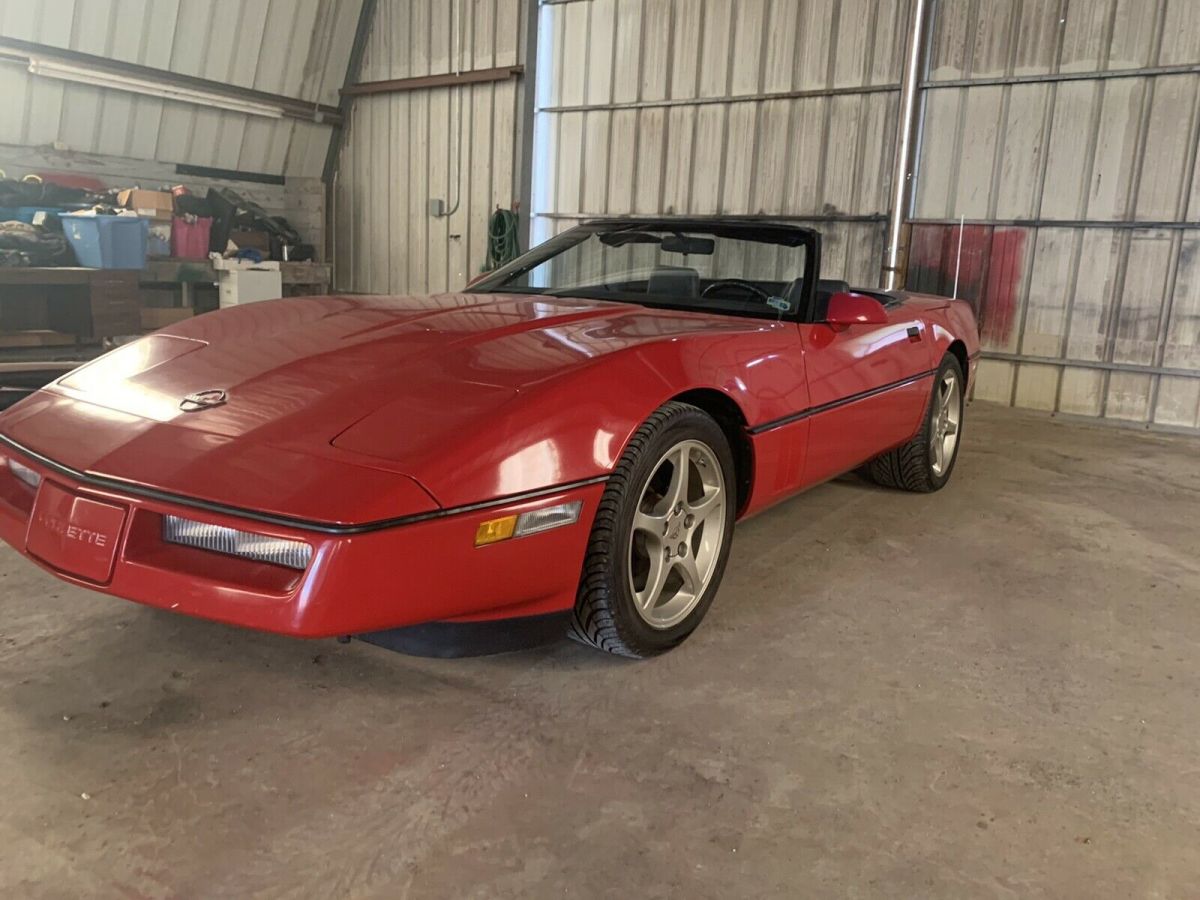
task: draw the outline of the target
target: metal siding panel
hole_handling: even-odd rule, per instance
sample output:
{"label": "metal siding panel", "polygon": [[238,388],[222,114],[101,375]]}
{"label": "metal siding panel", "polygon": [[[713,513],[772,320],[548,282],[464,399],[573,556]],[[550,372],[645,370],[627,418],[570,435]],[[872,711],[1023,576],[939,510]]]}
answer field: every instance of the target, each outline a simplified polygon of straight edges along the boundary
{"label": "metal siding panel", "polygon": [[1168,0],[1165,13],[1162,43],[1158,61],[1158,65],[1184,65],[1200,63],[1200,4],[1192,0]]}
{"label": "metal siding panel", "polygon": [[1059,390],[1058,411],[1070,414],[1088,416],[1100,416],[1102,407],[1102,396],[1104,385],[1104,372],[1095,369],[1073,368],[1065,368],[1062,373]]}
{"label": "metal siding panel", "polygon": [[934,16],[929,57],[929,77],[933,80],[955,80],[967,75],[968,55],[968,36],[973,25],[972,5],[971,0],[938,0],[933,7]]}
{"label": "metal siding panel", "polygon": [[305,74],[312,65],[311,60],[319,55],[324,47],[316,39],[315,28],[320,16],[320,0],[299,0],[294,6],[274,0],[272,4],[272,13],[278,7],[284,22],[288,16],[296,16],[290,34],[286,28],[280,27],[272,33],[277,35],[278,42],[288,47],[287,55],[276,77],[271,73],[260,73],[260,77],[265,77],[268,83],[274,83],[276,91],[312,99],[312,94],[304,92]]}
{"label": "metal siding panel", "polygon": [[1152,64],[1151,55],[1157,23],[1157,10],[1163,0],[1116,0],[1115,14],[1113,22],[1110,48],[1106,69],[1126,69],[1143,67]]}
{"label": "metal siding panel", "polygon": [[1013,49],[1011,41],[1013,18],[1017,10],[1017,0],[974,0],[974,27],[968,31],[968,49],[969,59],[968,74],[972,77],[992,76],[1008,73]]}
{"label": "metal siding panel", "polygon": [[1024,363],[1017,366],[1016,381],[1014,388],[1014,405],[1044,411],[1054,411],[1056,407],[1060,372],[1058,367],[1054,366]]}
{"label": "metal siding panel", "polygon": [[1086,214],[1086,194],[1090,183],[1088,165],[1088,149],[1096,137],[1097,119],[1102,87],[1092,82],[1081,81],[1057,84],[1045,179],[1046,189],[1041,199],[1040,213],[1050,219],[1082,219]]}
{"label": "metal siding panel", "polygon": [[640,86],[641,48],[641,0],[617,0],[616,39],[615,66],[613,89],[613,100],[617,102],[637,101]]}
{"label": "metal siding panel", "polygon": [[760,92],[762,62],[764,57],[763,47],[766,4],[765,0],[739,0],[734,9],[731,53],[732,57],[732,69],[730,77],[730,93],[735,96],[751,96]]}
{"label": "metal siding panel", "polygon": [[960,94],[964,89],[939,89],[925,94],[926,105],[924,135],[920,148],[919,179],[916,187],[915,208],[917,218],[938,218],[956,215],[954,190],[950,176],[953,171],[959,126]]}
{"label": "metal siding panel", "polygon": [[1010,405],[1016,368],[1013,363],[985,358],[979,362],[973,394],[975,399],[1001,403]]}
{"label": "metal siding panel", "polygon": [[310,95],[310,99],[336,107],[340,98],[339,92],[345,78],[351,54],[363,0],[339,0],[334,21],[334,31],[327,51],[322,58],[322,67],[324,72],[323,87],[319,94]]}
{"label": "metal siding panel", "polygon": [[555,69],[561,79],[554,104],[558,105],[575,106],[585,103],[585,83],[592,70],[585,62],[589,59],[588,24],[589,8],[587,4],[573,3],[562,6],[560,14],[562,18],[562,43],[556,54],[558,64]]}
{"label": "metal siding panel", "polygon": [[682,106],[668,109],[667,138],[663,192],[663,211],[669,214],[681,214],[690,211],[690,179],[694,165],[693,160],[696,107]]}
{"label": "metal siding panel", "polygon": [[886,214],[889,207],[896,128],[899,113],[898,98],[891,94],[877,93],[862,97],[863,115],[861,145],[863,151],[858,174],[857,199],[853,212],[861,214]]}
{"label": "metal siding panel", "polygon": [[665,121],[665,110],[658,108],[640,110],[637,124],[639,150],[636,159],[636,176],[633,207],[635,212],[647,214],[661,212],[661,178],[665,147],[664,133]]}
{"label": "metal siding panel", "polygon": [[607,173],[610,165],[608,145],[611,113],[603,110],[584,113],[584,160],[582,174],[583,210],[588,213],[603,214],[607,206],[606,200],[608,185]]}
{"label": "metal siding panel", "polygon": [[522,30],[519,0],[495,0],[496,4],[495,29],[495,66],[510,66],[518,64],[519,35]]}
{"label": "metal siding panel", "polygon": [[729,69],[733,23],[733,0],[703,0],[703,27],[700,54],[701,59],[699,97],[720,97],[728,95]]}
{"label": "metal siding panel", "polygon": [[429,129],[429,91],[419,91],[412,94],[408,112],[409,116],[408,124],[411,178],[408,199],[408,212],[410,223],[407,246],[407,268],[409,273],[408,292],[427,293],[429,288],[428,254],[428,201],[430,197],[428,177]]}
{"label": "metal siding panel", "polygon": [[557,115],[558,131],[556,177],[557,185],[554,196],[554,211],[565,213],[580,213],[580,181],[585,176],[582,164],[584,116],[583,112],[569,112]]}
{"label": "metal siding panel", "polygon": [[1066,333],[1067,307],[1073,274],[1074,246],[1077,235],[1073,229],[1042,228],[1036,234],[1019,348],[1020,354],[1043,357],[1059,357]]}
{"label": "metal siding panel", "polygon": [[[448,73],[454,70],[455,50],[452,16],[454,6],[453,2],[432,2],[430,8],[428,46],[431,73],[436,74]],[[431,95],[431,101],[437,96],[436,92]]]}
{"label": "metal siding panel", "polygon": [[1071,306],[1068,338],[1066,344],[1066,358],[1097,361],[1104,358],[1109,322],[1111,318],[1116,289],[1117,272],[1123,245],[1120,235],[1111,229],[1084,229],[1081,236],[1082,243],[1079,268]]}
{"label": "metal siding panel", "polygon": [[705,105],[696,108],[696,138],[694,144],[694,156],[691,174],[691,212],[700,215],[717,213],[720,207],[721,168],[724,155],[725,129],[727,107],[720,105]]}
{"label": "metal siding panel", "polygon": [[[1014,353],[1019,348],[1021,323],[1026,306],[1026,287],[1032,268],[1035,233],[1025,228],[992,228],[988,226],[966,226],[964,235],[960,277],[959,296],[973,301],[981,331],[981,343],[985,349]],[[943,293],[953,293],[958,228],[947,228],[943,248]]]}
{"label": "metal siding panel", "polygon": [[1111,80],[1100,87],[1103,93],[1095,156],[1087,199],[1086,216],[1092,219],[1124,219],[1132,187],[1132,179],[1137,170],[1135,163],[1138,146],[1139,119],[1146,85],[1144,78]]}
{"label": "metal siding panel", "polygon": [[[673,26],[671,53],[670,98],[691,98],[697,96],[701,56],[697,51],[700,44],[704,4],[698,0],[686,3],[675,3],[672,8]],[[601,31],[596,40],[602,40],[605,34]]]}
{"label": "metal siding panel", "polygon": [[858,157],[858,137],[862,118],[863,98],[855,95],[830,97],[831,107],[827,132],[824,136],[827,147],[825,170],[820,196],[824,211],[831,213],[855,213],[854,193],[860,177],[860,161]]}
{"label": "metal siding panel", "polygon": [[1200,371],[1200,230],[1187,230],[1183,234],[1179,256],[1175,287],[1163,351],[1162,364],[1167,367],[1190,369]]}
{"label": "metal siding panel", "polygon": [[1153,415],[1154,424],[1176,427],[1191,428],[1200,427],[1200,378],[1160,376],[1159,380],[1157,400]]}
{"label": "metal siding panel", "polygon": [[1088,72],[1098,70],[1105,59],[1106,39],[1114,0],[1093,0],[1084,3],[1074,2],[1067,4],[1066,20],[1063,24],[1063,42],[1059,72]]}
{"label": "metal siding panel", "polygon": [[965,110],[962,123],[961,145],[954,201],[949,211],[951,217],[985,218],[988,214],[993,169],[996,159],[1002,91],[1000,87],[988,86],[967,89]]}
{"label": "metal siding panel", "polygon": [[586,5],[591,18],[588,33],[588,82],[587,103],[607,103],[612,97],[613,54],[617,48],[617,0],[594,0]]}
{"label": "metal siding panel", "polygon": [[784,192],[787,199],[786,212],[793,215],[817,213],[821,208],[820,183],[821,173],[820,164],[822,147],[825,141],[825,112],[828,102],[828,98],[805,98],[792,101],[794,105],[793,148],[790,154],[791,170]]}
{"label": "metal siding panel", "polygon": [[906,39],[910,6],[909,0],[878,0],[870,17],[874,34],[873,49],[868,60],[869,74],[869,83],[874,84],[900,83],[906,51]]}
{"label": "metal siding panel", "polygon": [[1146,144],[1142,152],[1141,176],[1137,195],[1136,218],[1140,220],[1161,221],[1175,220],[1180,213],[1185,172],[1195,135],[1193,119],[1200,76],[1178,75],[1155,79]]}
{"label": "metal siding panel", "polygon": [[838,28],[832,46],[832,87],[853,87],[869,83],[870,60],[876,19],[880,12],[874,0],[842,0],[839,5]]}
{"label": "metal siding panel", "polygon": [[1033,218],[1039,209],[1039,177],[1042,167],[1045,139],[1043,132],[1046,104],[1050,89],[1045,85],[1012,85],[1005,130],[1000,136],[1002,144],[998,190],[994,201],[996,217],[1000,219]]}
{"label": "metal siding panel", "polygon": [[1153,366],[1166,286],[1165,282],[1172,250],[1173,237],[1171,233],[1159,230],[1135,232],[1130,241],[1128,263],[1113,334],[1111,358],[1114,362]]}
{"label": "metal siding panel", "polygon": [[644,0],[642,11],[642,59],[640,79],[640,97],[644,100],[658,100],[668,96],[671,67],[671,40],[673,0]]}
{"label": "metal siding panel", "polygon": [[836,4],[829,2],[805,3],[801,8],[797,22],[796,55],[793,88],[799,90],[807,90],[825,87],[828,81],[829,62],[833,49],[833,11]]}
{"label": "metal siding panel", "polygon": [[44,109],[39,109],[36,113],[27,109],[27,96],[32,79],[28,74],[17,68],[6,66],[0,66],[0,95],[7,99],[0,106],[0,143],[20,143],[23,133],[27,134],[31,131],[46,132],[57,132],[58,123],[56,116],[52,128],[47,128],[48,112]]}
{"label": "metal siding panel", "polygon": [[767,92],[779,92],[792,90],[794,78],[793,72],[796,59],[797,22],[800,5],[791,0],[772,0],[768,16],[768,27],[763,90]]}
{"label": "metal siding panel", "polygon": [[1016,22],[1016,41],[1012,61],[1012,73],[1018,75],[1040,74],[1054,71],[1056,67],[1058,45],[1065,22],[1060,22],[1061,0],[1022,0]]}
{"label": "metal siding panel", "polygon": [[720,212],[730,214],[744,214],[751,212],[748,208],[752,178],[752,165],[757,135],[757,103],[747,102],[730,105],[726,133],[726,145],[723,189],[721,195]]}
{"label": "metal siding panel", "polygon": [[1137,422],[1147,422],[1149,417],[1149,407],[1152,378],[1148,375],[1125,372],[1113,372],[1110,377],[1106,397],[1104,416],[1108,418]]}
{"label": "metal siding panel", "polygon": [[519,119],[518,102],[520,95],[515,79],[492,84],[494,102],[493,185],[492,201],[489,210],[499,207],[510,209],[520,203],[517,185],[517,149],[516,132]]}
{"label": "metal siding panel", "polygon": [[757,155],[750,207],[753,212],[780,214],[786,213],[784,193],[780,188],[785,182],[792,161],[789,155],[792,101],[776,100],[763,102],[759,118],[759,138],[757,142]]}

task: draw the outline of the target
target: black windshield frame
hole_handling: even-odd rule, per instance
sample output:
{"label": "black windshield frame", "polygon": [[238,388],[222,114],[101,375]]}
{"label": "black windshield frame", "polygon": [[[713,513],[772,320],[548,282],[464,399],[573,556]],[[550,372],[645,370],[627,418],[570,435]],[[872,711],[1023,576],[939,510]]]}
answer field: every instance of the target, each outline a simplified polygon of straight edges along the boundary
{"label": "black windshield frame", "polygon": [[645,218],[640,216],[589,220],[544,242],[506,265],[484,276],[465,290],[469,293],[518,293],[543,294],[539,291],[514,290],[506,284],[596,234],[627,230],[674,231],[710,235],[744,241],[805,248],[804,277],[800,301],[796,309],[783,313],[774,310],[754,311],[728,311],[700,304],[658,303],[639,299],[618,301],[659,309],[678,309],[732,317],[804,322],[809,320],[815,308],[820,256],[820,234],[813,229],[778,220],[749,217]]}

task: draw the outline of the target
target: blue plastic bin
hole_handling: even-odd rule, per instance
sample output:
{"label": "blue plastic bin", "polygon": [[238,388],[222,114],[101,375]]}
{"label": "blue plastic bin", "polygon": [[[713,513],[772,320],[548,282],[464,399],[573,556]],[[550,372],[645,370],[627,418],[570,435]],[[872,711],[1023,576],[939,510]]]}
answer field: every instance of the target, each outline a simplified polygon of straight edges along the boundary
{"label": "blue plastic bin", "polygon": [[17,207],[0,207],[0,221],[19,221],[30,225],[38,212],[45,212],[54,218],[66,212],[81,208],[77,205],[70,207],[31,206]]}
{"label": "blue plastic bin", "polygon": [[145,267],[149,224],[148,220],[131,216],[90,216],[62,215],[61,220],[64,232],[74,251],[81,266],[92,268],[117,269],[141,269]]}

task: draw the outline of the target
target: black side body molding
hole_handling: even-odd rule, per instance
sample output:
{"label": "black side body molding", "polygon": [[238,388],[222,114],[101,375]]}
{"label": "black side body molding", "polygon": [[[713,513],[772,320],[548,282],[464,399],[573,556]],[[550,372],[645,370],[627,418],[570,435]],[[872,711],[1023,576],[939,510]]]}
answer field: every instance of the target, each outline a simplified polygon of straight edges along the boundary
{"label": "black side body molding", "polygon": [[836,408],[878,395],[897,388],[906,386],[935,375],[937,369],[925,371],[909,377],[816,406],[748,428],[748,432],[752,435],[760,434]]}

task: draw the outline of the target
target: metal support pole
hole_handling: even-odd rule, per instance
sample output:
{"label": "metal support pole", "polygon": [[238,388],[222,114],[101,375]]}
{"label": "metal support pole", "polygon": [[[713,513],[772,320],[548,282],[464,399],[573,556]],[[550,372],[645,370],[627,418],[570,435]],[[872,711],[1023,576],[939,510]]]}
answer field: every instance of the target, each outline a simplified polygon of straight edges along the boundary
{"label": "metal support pole", "polygon": [[922,48],[925,31],[925,19],[928,0],[914,0],[907,37],[907,54],[901,87],[898,131],[893,171],[892,193],[887,230],[887,242],[881,280],[885,290],[893,290],[898,287],[901,233],[908,202],[911,170],[913,165],[913,148],[916,105],[923,58]]}
{"label": "metal support pole", "polygon": [[534,132],[537,106],[539,32],[541,5],[540,0],[525,0],[524,9],[526,14],[524,44],[524,68],[522,86],[523,93],[520,114],[520,126],[521,139],[518,181],[520,210],[518,214],[520,247],[522,251],[529,250],[532,245],[533,196]]}

